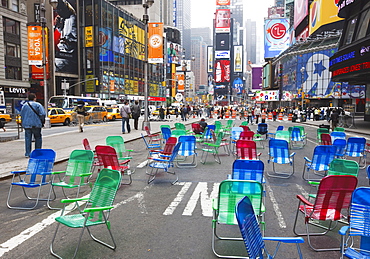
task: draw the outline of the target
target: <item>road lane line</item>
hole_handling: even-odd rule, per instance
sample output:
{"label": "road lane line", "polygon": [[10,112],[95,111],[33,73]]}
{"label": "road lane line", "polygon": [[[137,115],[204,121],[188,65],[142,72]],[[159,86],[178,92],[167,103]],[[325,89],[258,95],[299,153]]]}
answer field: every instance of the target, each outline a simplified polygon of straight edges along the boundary
{"label": "road lane line", "polygon": [[296,185],[296,186],[304,197],[307,197],[305,198],[309,197],[309,193],[306,191],[304,189],[301,185],[297,184]]}
{"label": "road lane line", "polygon": [[265,185],[267,190],[269,194],[270,199],[273,205],[273,208],[277,217],[277,218],[280,228],[286,228],[286,224],[283,217],[278,205],[278,204],[275,198],[272,190],[270,186],[269,185]]}
{"label": "road lane line", "polygon": [[136,168],[142,168],[147,165],[148,161],[149,160],[145,160],[145,161],[139,164]]}
{"label": "road lane line", "polygon": [[206,217],[212,217],[212,199],[217,197],[218,189],[220,183],[214,183],[213,188],[213,189],[210,195],[208,195],[208,189],[207,182],[199,182],[195,189],[186,206],[182,215],[187,216],[191,216],[195,208],[200,196],[201,202],[202,215]]}
{"label": "road lane line", "polygon": [[192,183],[190,182],[178,182],[174,184],[177,185],[183,185],[183,186],[175,198],[171,203],[166,209],[163,214],[164,215],[172,215],[174,211],[177,207],[184,197],[185,193],[187,192],[190,187]]}

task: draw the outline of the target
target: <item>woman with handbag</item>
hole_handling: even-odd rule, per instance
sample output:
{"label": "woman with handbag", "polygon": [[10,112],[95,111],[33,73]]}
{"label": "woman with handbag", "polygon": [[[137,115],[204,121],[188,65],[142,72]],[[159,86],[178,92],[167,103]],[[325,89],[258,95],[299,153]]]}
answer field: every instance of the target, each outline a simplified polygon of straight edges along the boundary
{"label": "woman with handbag", "polygon": [[125,101],[123,106],[120,108],[120,112],[122,119],[122,134],[125,134],[125,125],[126,123],[127,131],[129,134],[131,130],[129,120],[131,116],[131,110],[129,104],[128,106],[128,101]]}
{"label": "woman with handbag", "polygon": [[77,106],[72,110],[77,113],[77,118],[79,126],[80,132],[83,132],[83,128],[86,114],[87,114],[87,112],[84,101],[78,101],[77,104]]}

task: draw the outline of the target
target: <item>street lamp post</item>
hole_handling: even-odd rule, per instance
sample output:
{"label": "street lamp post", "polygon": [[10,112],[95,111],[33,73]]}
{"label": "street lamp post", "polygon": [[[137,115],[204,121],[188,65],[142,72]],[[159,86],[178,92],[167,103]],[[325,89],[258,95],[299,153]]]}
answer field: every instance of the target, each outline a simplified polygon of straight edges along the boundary
{"label": "street lamp post", "polygon": [[304,93],[303,89],[304,89],[303,83],[304,79],[305,67],[302,67],[300,70],[302,78],[301,87],[301,109],[302,113],[304,109]]}
{"label": "street lamp post", "polygon": [[[46,48],[46,44],[47,44],[46,40],[46,36],[45,32],[47,20],[46,17],[46,13],[45,0],[43,0],[43,1],[40,5],[41,15],[40,19],[42,27],[42,55],[43,73],[43,77],[44,97],[44,106],[46,114],[45,122],[44,127],[46,128],[50,128],[51,126],[49,117],[47,116],[48,112],[48,96],[47,75],[47,71]],[[58,0],[49,0],[49,2],[54,9],[58,4]]]}
{"label": "street lamp post", "polygon": [[148,107],[149,90],[148,83],[148,24],[149,20],[148,9],[149,8],[153,5],[154,1],[155,0],[145,0],[145,2],[143,2],[144,12],[143,19],[145,26],[145,54],[144,75],[144,120],[142,125],[142,129],[145,130],[146,125],[150,130],[150,125]]}

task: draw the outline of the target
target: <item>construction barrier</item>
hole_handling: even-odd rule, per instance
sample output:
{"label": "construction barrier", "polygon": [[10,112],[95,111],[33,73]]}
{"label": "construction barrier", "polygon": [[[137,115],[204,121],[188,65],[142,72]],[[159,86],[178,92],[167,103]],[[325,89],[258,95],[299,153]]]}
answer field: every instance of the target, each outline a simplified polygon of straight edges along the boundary
{"label": "construction barrier", "polygon": [[292,121],[293,115],[292,113],[289,113],[288,117],[288,121]]}
{"label": "construction barrier", "polygon": [[283,113],[279,113],[278,118],[278,120],[283,120]]}
{"label": "construction barrier", "polygon": [[263,111],[261,117],[263,122],[264,121],[266,120],[266,115],[265,111]]}
{"label": "construction barrier", "polygon": [[273,115],[270,111],[270,113],[268,113],[268,120],[272,120],[273,119]]}
{"label": "construction barrier", "polygon": [[234,110],[232,110],[232,118],[235,119],[236,119],[236,111]]}
{"label": "construction barrier", "polygon": [[227,120],[230,116],[230,112],[227,110],[225,113],[225,117]]}

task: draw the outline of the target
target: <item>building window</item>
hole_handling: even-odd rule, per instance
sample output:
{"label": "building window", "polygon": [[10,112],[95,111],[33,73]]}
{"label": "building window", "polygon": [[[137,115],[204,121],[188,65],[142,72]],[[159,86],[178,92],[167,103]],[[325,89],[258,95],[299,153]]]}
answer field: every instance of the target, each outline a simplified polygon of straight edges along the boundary
{"label": "building window", "polygon": [[5,71],[6,79],[9,79],[22,80],[22,76],[21,69],[20,67],[6,66]]}
{"label": "building window", "polygon": [[1,0],[1,6],[7,8],[8,6],[8,0]]}
{"label": "building window", "polygon": [[354,36],[357,21],[357,17],[354,18],[350,20],[349,21],[347,25],[345,38],[344,39],[344,45],[350,44],[351,43],[353,39],[353,34]]}
{"label": "building window", "polygon": [[11,1],[12,4],[11,9],[16,12],[19,12],[19,4],[18,0],[11,0],[12,2]]}
{"label": "building window", "polygon": [[363,12],[362,13],[360,18],[359,27],[356,37],[356,40],[364,38],[365,36],[369,34],[370,26],[369,27],[370,21],[370,9],[367,10]]}
{"label": "building window", "polygon": [[15,35],[20,35],[20,23],[14,20],[7,18],[4,17],[3,19],[3,23],[4,31],[8,33],[17,34]]}
{"label": "building window", "polygon": [[15,44],[7,42],[5,42],[6,55],[9,56],[20,58],[20,45]]}

